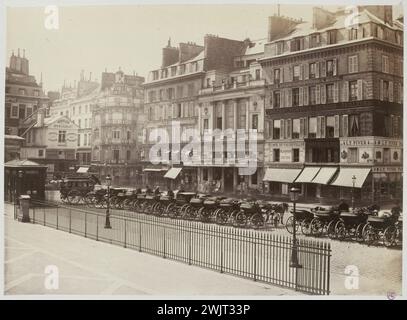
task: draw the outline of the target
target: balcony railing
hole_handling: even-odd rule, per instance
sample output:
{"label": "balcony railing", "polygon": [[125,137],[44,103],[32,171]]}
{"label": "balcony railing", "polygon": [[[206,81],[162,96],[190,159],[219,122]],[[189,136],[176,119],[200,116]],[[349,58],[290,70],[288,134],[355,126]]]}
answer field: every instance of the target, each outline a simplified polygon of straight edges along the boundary
{"label": "balcony railing", "polygon": [[265,79],[261,79],[257,80],[252,80],[244,82],[236,82],[227,84],[223,84],[220,86],[214,86],[206,88],[201,89],[199,92],[200,95],[208,94],[221,91],[238,89],[243,88],[247,88],[260,86],[264,86],[266,82],[265,83]]}

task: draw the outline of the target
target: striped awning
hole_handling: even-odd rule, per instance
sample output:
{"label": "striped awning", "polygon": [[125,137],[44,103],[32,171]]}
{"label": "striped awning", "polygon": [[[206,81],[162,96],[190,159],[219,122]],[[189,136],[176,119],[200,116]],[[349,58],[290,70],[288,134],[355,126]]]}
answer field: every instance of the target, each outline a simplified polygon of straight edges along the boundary
{"label": "striped awning", "polygon": [[175,179],[176,179],[180,172],[181,172],[182,168],[172,168],[168,170],[168,171],[164,176],[164,178]]}
{"label": "striped awning", "polygon": [[331,180],[334,176],[338,170],[338,168],[336,167],[322,167],[318,173],[315,177],[311,182],[312,183],[323,184],[327,185]]}
{"label": "striped awning", "polygon": [[330,184],[334,186],[353,187],[353,181],[354,183],[354,187],[359,188],[361,188],[371,170],[371,168],[356,168],[352,167],[354,168],[340,168],[339,174],[336,178],[336,179]]}
{"label": "striped awning", "polygon": [[305,167],[295,181],[297,183],[309,183],[313,180],[320,170],[322,168],[318,167]]}
{"label": "striped awning", "polygon": [[267,168],[264,176],[263,181],[281,182],[284,183],[293,183],[300,173],[301,169],[278,168],[277,168]]}

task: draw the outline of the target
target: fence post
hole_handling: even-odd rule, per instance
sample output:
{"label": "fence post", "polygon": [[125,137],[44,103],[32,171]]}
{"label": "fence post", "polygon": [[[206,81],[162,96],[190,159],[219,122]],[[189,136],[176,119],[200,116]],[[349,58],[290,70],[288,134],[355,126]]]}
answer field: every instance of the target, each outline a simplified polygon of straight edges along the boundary
{"label": "fence post", "polygon": [[257,260],[256,243],[256,238],[254,238],[253,247],[253,252],[254,256],[253,263],[253,267],[254,281],[257,281],[257,271],[256,273],[257,265]]}
{"label": "fence post", "polygon": [[32,210],[33,208],[33,224],[35,224],[35,206],[34,204]]}
{"label": "fence post", "polygon": [[188,258],[188,264],[191,265],[192,255],[192,233],[190,229],[189,234],[189,243]]}
{"label": "fence post", "polygon": [[164,225],[163,227],[163,257],[165,260],[166,256],[166,229]]}
{"label": "fence post", "polygon": [[72,218],[72,213],[70,208],[69,210],[69,233],[71,233]]}
{"label": "fence post", "polygon": [[98,220],[99,214],[96,214],[96,221],[97,219],[96,224],[96,241],[98,241],[98,235],[99,229],[98,225],[100,224],[98,222],[99,218]]}
{"label": "fence post", "polygon": [[143,251],[142,250],[141,245],[142,238],[141,231],[141,220],[139,223],[139,252]]}
{"label": "fence post", "polygon": [[87,213],[85,210],[85,226],[84,235],[86,239],[87,236]]}
{"label": "fence post", "polygon": [[124,219],[124,248],[128,247],[127,246],[127,219]]}
{"label": "fence post", "polygon": [[46,211],[45,206],[44,204],[43,211],[43,225],[46,226]]}
{"label": "fence post", "polygon": [[221,273],[225,272],[223,270],[223,246],[224,232],[224,228],[222,228],[222,232],[220,234],[221,240],[220,244],[221,242],[220,249],[220,271]]}
{"label": "fence post", "polygon": [[56,216],[56,228],[58,231],[59,227],[59,216],[58,211],[58,207],[57,205]]}

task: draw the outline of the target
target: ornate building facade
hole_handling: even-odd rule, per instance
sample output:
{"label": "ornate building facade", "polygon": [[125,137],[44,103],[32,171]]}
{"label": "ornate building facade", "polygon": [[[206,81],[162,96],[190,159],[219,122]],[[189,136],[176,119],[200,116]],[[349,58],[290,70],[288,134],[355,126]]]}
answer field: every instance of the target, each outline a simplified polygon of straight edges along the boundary
{"label": "ornate building facade", "polygon": [[351,26],[344,25],[346,15],[344,11],[330,12],[314,7],[313,21],[309,23],[276,16],[269,18],[269,41],[265,46],[265,58],[259,59],[267,84],[265,163],[267,168],[264,179],[269,192],[276,196],[287,196],[289,185],[295,183],[301,186],[303,197],[324,200],[344,198],[350,199],[353,193],[357,199],[378,202],[401,197],[402,175],[403,30],[401,21],[392,21],[392,6],[361,6],[356,17],[357,23]]}

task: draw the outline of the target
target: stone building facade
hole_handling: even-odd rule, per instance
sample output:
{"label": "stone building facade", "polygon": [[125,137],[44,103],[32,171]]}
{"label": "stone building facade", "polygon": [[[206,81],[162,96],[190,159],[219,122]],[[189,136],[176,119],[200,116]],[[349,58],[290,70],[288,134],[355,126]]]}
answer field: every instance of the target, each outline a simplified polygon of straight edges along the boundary
{"label": "stone building facade", "polygon": [[140,166],[140,146],[139,142],[142,131],[141,132],[142,125],[145,121],[143,114],[143,95],[142,84],[145,78],[134,75],[126,75],[122,70],[115,72],[106,72],[102,73],[101,90],[91,105],[92,119],[91,137],[92,157],[91,163],[94,171],[98,172],[102,178],[109,174],[112,178],[115,185],[135,185],[139,184]]}
{"label": "stone building facade", "polygon": [[269,33],[269,41],[265,46],[264,58],[259,59],[267,84],[265,163],[267,170],[264,178],[269,193],[276,196],[288,196],[289,185],[296,183],[301,187],[303,197],[325,201],[330,199],[351,198],[352,193],[359,199],[378,202],[401,197],[402,174],[403,31],[401,21],[393,21],[391,16],[392,6],[364,6],[358,8],[357,25],[344,26],[345,11],[330,12],[314,7],[313,21],[309,23],[276,16],[270,18],[270,26],[281,20],[288,20],[283,33],[279,35],[271,29]]}
{"label": "stone building facade", "polygon": [[24,55],[20,56],[20,48],[16,56],[13,51],[11,56],[9,65],[6,69],[5,98],[5,134],[10,135],[15,135],[20,136],[35,120],[35,114],[38,109],[47,107],[49,99],[43,90],[41,80],[38,84],[35,77],[29,73],[29,61],[25,56],[25,49],[22,54]]}

